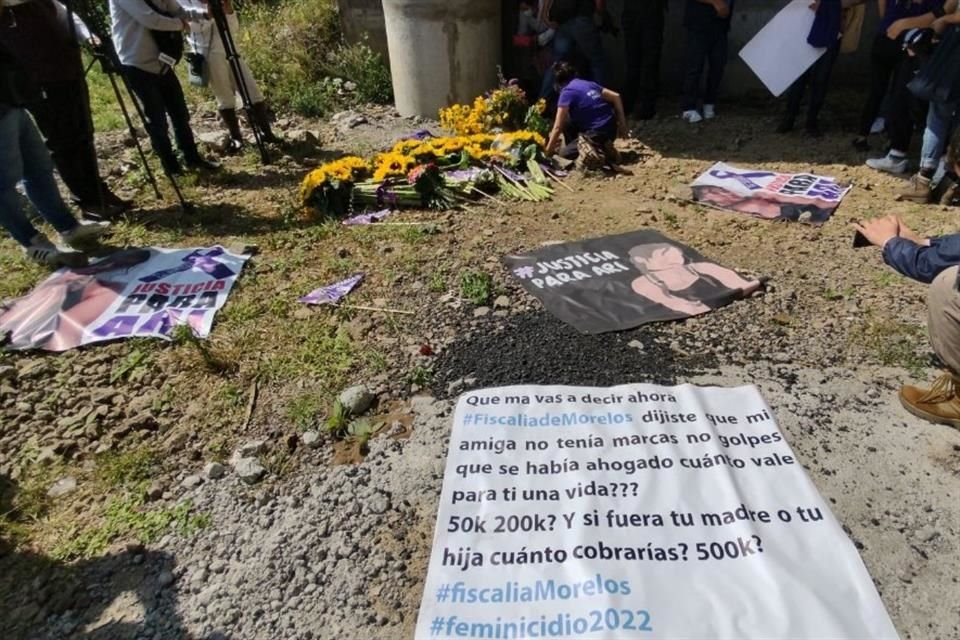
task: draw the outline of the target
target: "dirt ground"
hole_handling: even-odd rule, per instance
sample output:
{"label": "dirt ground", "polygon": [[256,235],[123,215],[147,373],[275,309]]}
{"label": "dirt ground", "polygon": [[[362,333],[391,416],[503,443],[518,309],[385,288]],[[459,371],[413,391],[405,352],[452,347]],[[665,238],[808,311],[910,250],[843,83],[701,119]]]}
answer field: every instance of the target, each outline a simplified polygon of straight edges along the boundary
{"label": "dirt ground", "polygon": [[[18,592],[27,570],[56,571],[118,553],[128,542],[145,539],[136,514],[170,509],[191,492],[182,481],[251,438],[266,440],[267,488],[277,496],[293,495],[298,484],[325,478],[335,447],[306,451],[297,434],[321,426],[337,393],[350,383],[365,383],[378,393],[381,413],[402,412],[413,394],[447,397],[469,377],[476,387],[518,383],[609,384],[632,382],[758,384],[781,419],[792,445],[856,542],[904,638],[960,638],[956,542],[960,527],[960,433],[911,418],[894,399],[899,383],[932,380],[936,365],[925,340],[925,286],[902,279],[883,265],[877,249],[853,249],[849,221],[897,212],[920,234],[955,232],[956,209],[893,202],[905,180],[871,171],[850,145],[845,110],[828,113],[824,139],[775,135],[776,114],[768,105],[737,104],[714,121],[690,126],[671,116],[637,125],[630,147],[641,154],[629,177],[573,176],[544,204],[476,205],[462,212],[402,212],[390,221],[426,224],[350,228],[304,216],[295,204],[298,184],[309,168],[340,153],[366,153],[431,123],[403,120],[386,109],[368,109],[359,125],[350,114],[333,122],[281,121],[288,142],[270,167],[259,167],[253,154],[226,159],[224,175],[188,180],[184,191],[199,207],[190,214],[154,204],[122,134],[104,135],[103,162],[126,195],[136,195],[143,208],[116,225],[112,245],[188,246],[240,242],[259,246],[215,325],[208,354],[190,343],[131,341],[59,354],[0,354],[0,472],[6,544],[0,553],[0,611],[23,622],[21,637],[44,637],[29,626],[46,620],[54,638],[65,610],[83,608],[54,597],[37,598]],[[727,266],[767,279],[765,293],[699,318],[616,334],[583,337],[544,313],[499,264],[501,256],[548,243],[640,229],[653,228]],[[745,166],[831,175],[855,186],[832,220],[821,227],[765,222],[688,203],[688,183],[715,161]],[[212,492],[227,494],[237,503],[259,499],[247,488],[204,483],[192,512],[199,520],[194,534],[165,541],[165,552],[197,554],[212,533],[243,526]],[[359,270],[368,277],[348,303],[412,313],[382,313],[302,308],[296,297]],[[24,293],[42,277],[6,239],[0,241],[0,298]],[[415,619],[419,584],[415,575],[382,632],[341,624],[348,637],[405,637]],[[485,313],[461,297],[458,279],[467,270],[490,273],[495,285]],[[409,542],[410,568],[429,551],[431,500],[411,506],[419,539]],[[50,485],[69,476],[78,487],[63,497],[47,497]],[[117,496],[129,496],[134,508],[117,522]]]}

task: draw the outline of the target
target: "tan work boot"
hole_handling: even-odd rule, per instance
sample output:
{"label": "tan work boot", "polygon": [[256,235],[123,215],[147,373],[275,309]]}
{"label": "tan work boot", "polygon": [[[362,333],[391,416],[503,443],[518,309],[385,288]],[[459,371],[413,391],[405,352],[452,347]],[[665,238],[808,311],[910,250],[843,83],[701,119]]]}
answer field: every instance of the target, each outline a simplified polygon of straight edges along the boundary
{"label": "tan work boot", "polygon": [[925,204],[930,202],[931,196],[931,180],[919,174],[911,176],[909,188],[897,196],[897,201],[907,201]]}
{"label": "tan work boot", "polygon": [[923,389],[909,385],[904,385],[899,392],[899,398],[904,408],[910,413],[918,417],[931,422],[960,428],[960,382],[952,373],[946,373],[936,380],[929,390]]}
{"label": "tan work boot", "polygon": [[597,170],[603,169],[604,161],[602,154],[593,143],[583,136],[579,136],[577,142],[578,157],[577,160],[577,168],[582,171]]}

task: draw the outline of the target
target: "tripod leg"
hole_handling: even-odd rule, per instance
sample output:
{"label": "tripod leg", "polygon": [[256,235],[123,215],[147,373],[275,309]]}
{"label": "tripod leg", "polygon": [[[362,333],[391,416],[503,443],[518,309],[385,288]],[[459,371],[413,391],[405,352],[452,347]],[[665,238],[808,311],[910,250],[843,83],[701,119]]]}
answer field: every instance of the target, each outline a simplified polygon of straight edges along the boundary
{"label": "tripod leg", "polygon": [[[179,186],[174,176],[164,167],[163,170],[173,189],[182,213],[187,213],[192,207],[185,199]],[[146,116],[140,103],[137,99],[126,77],[121,74],[121,79],[142,123],[146,126]],[[154,180],[153,184],[155,191],[159,197],[159,191]],[[138,148],[140,146],[138,140]]]}
{"label": "tripod leg", "polygon": [[113,74],[107,74],[112,86],[117,101],[120,107],[129,132],[134,141],[145,172],[151,185],[157,200],[163,199],[157,183],[148,161],[124,100]]}

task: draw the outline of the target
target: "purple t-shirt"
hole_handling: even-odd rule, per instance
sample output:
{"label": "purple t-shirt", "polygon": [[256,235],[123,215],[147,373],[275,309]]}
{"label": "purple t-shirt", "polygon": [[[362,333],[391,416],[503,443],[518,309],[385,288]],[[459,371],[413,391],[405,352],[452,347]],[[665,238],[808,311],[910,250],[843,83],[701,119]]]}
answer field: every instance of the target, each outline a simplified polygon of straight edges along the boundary
{"label": "purple t-shirt", "polygon": [[912,0],[886,0],[884,16],[880,23],[879,28],[881,32],[885,32],[896,20],[924,15],[944,6],[944,0],[923,0],[917,3]]}
{"label": "purple t-shirt", "polygon": [[609,127],[615,121],[615,112],[613,106],[602,98],[603,88],[597,83],[582,79],[574,79],[561,90],[558,101],[558,108],[568,108],[571,121],[578,131],[583,132],[599,130]]}

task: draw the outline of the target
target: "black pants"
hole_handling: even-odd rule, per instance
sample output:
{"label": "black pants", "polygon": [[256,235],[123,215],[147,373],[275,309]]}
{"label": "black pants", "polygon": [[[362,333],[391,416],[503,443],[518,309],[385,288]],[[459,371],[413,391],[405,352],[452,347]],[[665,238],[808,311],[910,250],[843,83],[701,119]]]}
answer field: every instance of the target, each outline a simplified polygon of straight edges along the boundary
{"label": "black pants", "polygon": [[913,57],[904,55],[895,72],[891,89],[890,111],[887,128],[890,141],[890,148],[907,153],[909,148],[914,129],[918,126],[924,128],[928,107],[927,103],[917,99],[907,87],[919,68],[920,63]]}
{"label": "black pants", "polygon": [[44,99],[30,105],[29,109],[46,141],[59,175],[80,205],[93,205],[99,203],[100,193],[109,194],[109,190],[102,182],[99,176],[93,134],[93,128],[89,112],[89,96],[86,84],[81,76],[72,81],[48,83],[43,86]]}
{"label": "black pants", "polygon": [[882,32],[875,37],[871,51],[871,62],[870,87],[867,100],[862,111],[859,126],[859,135],[865,137],[869,135],[873,122],[878,116],[885,97],[889,88],[891,79],[905,55],[902,49],[902,44],[898,41],[891,40]]}
{"label": "black pants", "polygon": [[665,13],[667,4],[666,0],[641,0],[626,3],[623,10],[622,25],[624,32],[626,63],[626,76],[624,88],[624,108],[629,113],[635,108],[641,116],[651,117],[655,111],[659,91],[661,59],[663,42]]}
{"label": "black pants", "polygon": [[181,87],[175,73],[169,70],[160,74],[150,73],[135,67],[125,66],[123,72],[128,80],[132,89],[142,106],[147,120],[147,130],[154,148],[166,170],[177,171],[180,167],[170,141],[167,123],[168,116],[172,126],[178,147],[189,164],[200,159],[194,137],[189,122],[190,116]]}
{"label": "black pants", "polygon": [[682,90],[682,111],[696,110],[699,102],[701,82],[704,68],[707,65],[707,77],[705,90],[702,96],[703,104],[715,104],[724,73],[728,55],[728,33],[724,26],[699,29],[687,29],[683,85]]}
{"label": "black pants", "polygon": [[817,126],[819,114],[824,104],[829,87],[830,77],[839,53],[839,40],[834,46],[830,47],[816,63],[791,85],[787,93],[787,106],[786,117],[792,121],[798,116],[803,96],[808,85],[810,89],[810,97],[807,111],[806,126]]}
{"label": "black pants", "polygon": [[557,154],[562,158],[572,160],[579,158],[578,139],[581,135],[600,151],[603,151],[606,145],[615,141],[617,136],[617,125],[614,119],[608,125],[600,129],[594,129],[585,131],[581,131],[571,124],[567,128],[564,133],[566,143]]}

